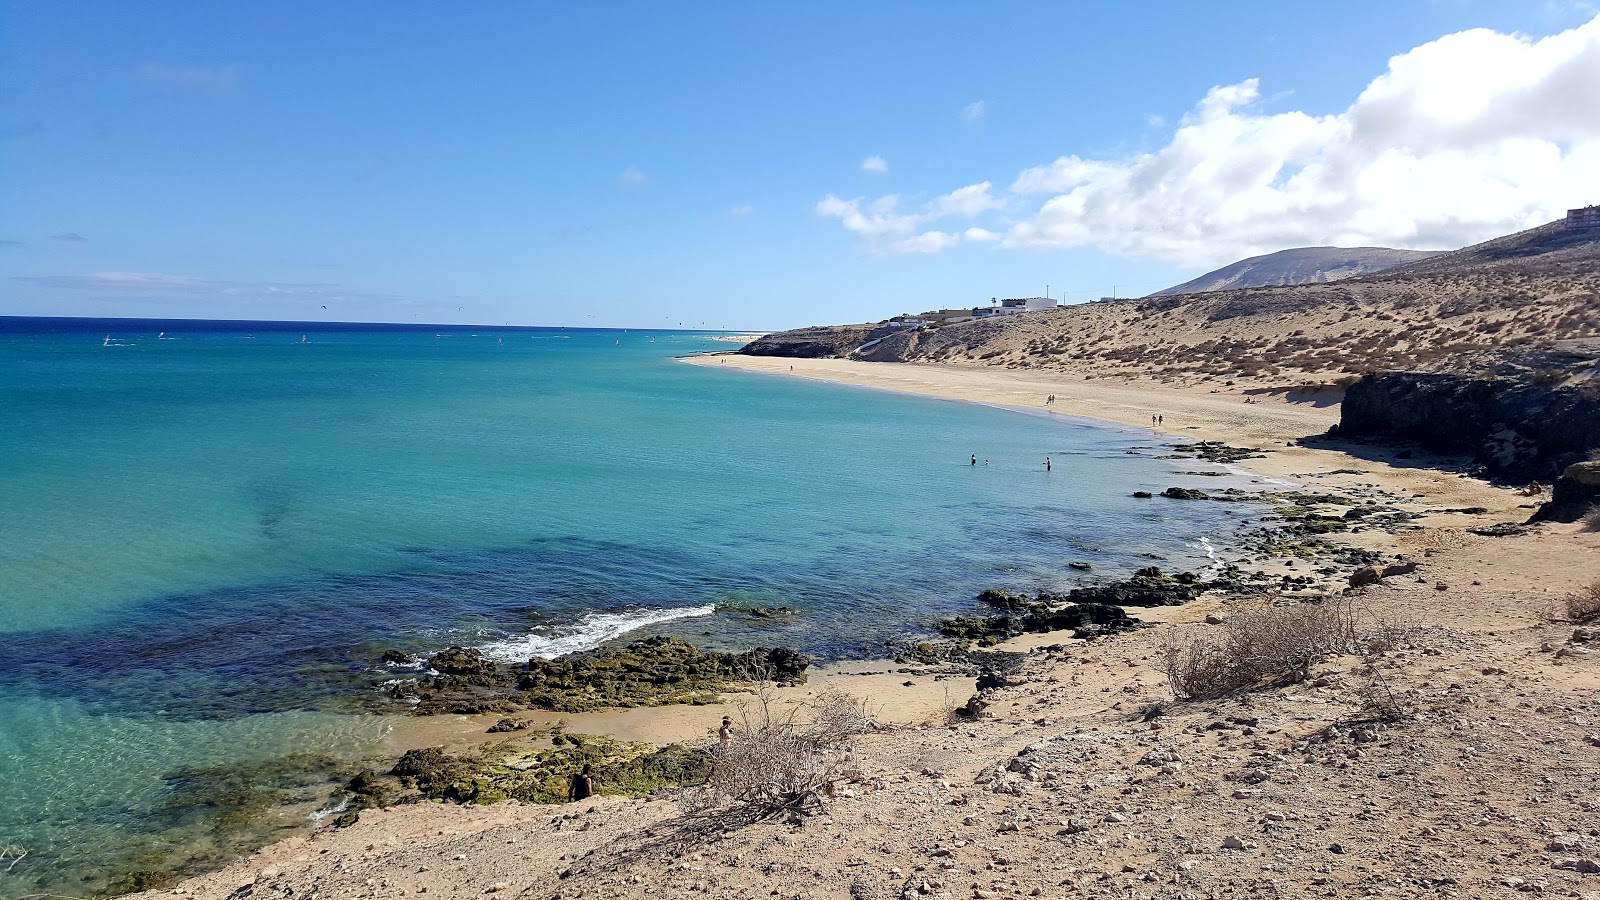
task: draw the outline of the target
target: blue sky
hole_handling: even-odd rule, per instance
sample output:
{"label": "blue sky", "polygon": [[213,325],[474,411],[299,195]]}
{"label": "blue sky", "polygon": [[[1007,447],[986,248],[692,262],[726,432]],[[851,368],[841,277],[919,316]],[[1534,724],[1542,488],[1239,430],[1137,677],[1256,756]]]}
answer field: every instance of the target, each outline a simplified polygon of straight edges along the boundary
{"label": "blue sky", "polygon": [[1454,247],[1599,201],[1600,21],[1587,3],[1404,2],[1169,4],[986,3],[734,4],[100,3],[0,2],[0,314],[767,328],[845,321],[1050,292],[1070,300],[1153,291],[1253,252],[1319,243]]}

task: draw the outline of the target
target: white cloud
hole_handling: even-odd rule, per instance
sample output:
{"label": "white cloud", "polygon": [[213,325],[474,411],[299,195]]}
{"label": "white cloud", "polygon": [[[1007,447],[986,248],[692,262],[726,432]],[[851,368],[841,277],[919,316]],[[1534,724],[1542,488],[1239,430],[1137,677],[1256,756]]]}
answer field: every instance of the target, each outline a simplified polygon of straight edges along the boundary
{"label": "white cloud", "polygon": [[730,219],[741,219],[750,216],[753,212],[753,206],[749,205],[744,205],[729,209],[725,216]]}
{"label": "white cloud", "polygon": [[987,101],[983,100],[979,100],[966,105],[961,112],[961,117],[962,121],[968,124],[974,124],[980,122],[986,117],[987,109]]}
{"label": "white cloud", "polygon": [[1155,129],[1160,129],[1165,127],[1167,123],[1165,117],[1159,114],[1152,113],[1148,115],[1146,120],[1149,127]]}
{"label": "white cloud", "polygon": [[963,239],[968,242],[989,243],[998,241],[1003,237],[1000,234],[980,227],[970,227],[963,232]]}
{"label": "white cloud", "polygon": [[891,194],[870,204],[867,213],[861,210],[861,199],[844,200],[830,194],[816,204],[814,211],[818,216],[838,218],[846,229],[864,238],[870,239],[909,234],[916,230],[919,216],[894,213],[899,198]]}
{"label": "white cloud", "polygon": [[956,216],[970,218],[988,210],[997,208],[1000,204],[989,192],[992,183],[985,181],[980,183],[966,186],[939,197],[933,202],[933,217]]}
{"label": "white cloud", "polygon": [[1067,156],[1021,173],[1011,188],[1018,194],[1052,193],[1035,215],[1011,228],[1003,247],[1069,247],[1091,245],[1121,255],[1158,258],[1198,267],[1292,246],[1325,244],[1452,248],[1547,221],[1571,207],[1600,198],[1600,24],[1599,17],[1578,28],[1537,41],[1480,29],[1452,34],[1401,54],[1344,111],[1319,117],[1298,111],[1271,113],[1259,109],[1257,80],[1213,88],[1183,120],[1168,145],[1152,153],[1114,162]]}
{"label": "white cloud", "polygon": [[[926,204],[921,212],[904,212],[899,209],[900,197],[891,193],[865,204],[862,198],[844,200],[830,193],[815,205],[814,211],[817,216],[839,219],[844,228],[865,239],[876,249],[886,238],[904,238],[890,244],[888,248],[898,252],[933,253],[962,242],[962,235],[935,231],[916,234],[918,228],[944,218],[970,218],[999,206],[1001,202],[990,193],[992,185],[987,181],[961,188],[941,196]],[[986,235],[992,233],[979,229],[969,229]]]}
{"label": "white cloud", "polygon": [[645,184],[648,180],[646,173],[636,167],[629,165],[619,176],[620,183],[630,186],[639,186]]}
{"label": "white cloud", "polygon": [[864,159],[860,165],[860,171],[878,174],[887,173],[889,168],[885,159],[880,155],[875,155]]}
{"label": "white cloud", "polygon": [[1327,244],[1439,249],[1456,247],[1558,218],[1566,208],[1600,200],[1600,16],[1579,27],[1540,39],[1479,29],[1450,34],[1396,56],[1345,109],[1326,114],[1265,108],[1256,79],[1212,88],[1179,123],[1164,147],[1123,159],[1068,155],[1021,172],[999,198],[983,182],[942,196],[894,235],[905,237],[892,248],[919,251],[951,245],[949,239],[910,237],[933,218],[967,216],[998,210],[1030,210],[997,244],[1005,248],[1065,248],[1090,245],[1121,256],[1155,258],[1201,268],[1287,247]]}
{"label": "white cloud", "polygon": [[936,253],[961,242],[962,238],[958,235],[937,231],[928,231],[900,241],[896,242],[894,246],[897,251],[904,253]]}

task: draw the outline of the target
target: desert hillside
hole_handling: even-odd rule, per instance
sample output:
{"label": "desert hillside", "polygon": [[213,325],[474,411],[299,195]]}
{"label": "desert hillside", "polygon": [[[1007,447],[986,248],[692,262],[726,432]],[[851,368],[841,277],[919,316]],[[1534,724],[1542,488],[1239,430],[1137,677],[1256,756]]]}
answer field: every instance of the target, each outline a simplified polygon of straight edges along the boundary
{"label": "desert hillside", "polygon": [[[1260,379],[1260,383],[1336,382],[1368,371],[1516,371],[1558,381],[1593,376],[1600,325],[1600,229],[1571,229],[1556,223],[1375,274],[1330,283],[1258,288],[1097,302],[1032,313],[896,331],[863,350],[836,354],[865,360],[930,362],[1051,370],[1093,377],[1148,377],[1185,384],[1222,383],[1237,379]],[[816,355],[830,341],[827,329],[806,329],[803,353],[790,350],[787,333],[771,335],[743,351],[760,355]],[[872,332],[869,326],[842,326],[831,333],[836,346],[846,346]]]}
{"label": "desert hillside", "polygon": [[1150,296],[1164,296],[1269,286],[1281,286],[1330,282],[1373,273],[1436,256],[1437,252],[1368,247],[1353,248],[1331,247],[1307,247],[1289,249],[1238,261],[1176,286],[1155,292]]}

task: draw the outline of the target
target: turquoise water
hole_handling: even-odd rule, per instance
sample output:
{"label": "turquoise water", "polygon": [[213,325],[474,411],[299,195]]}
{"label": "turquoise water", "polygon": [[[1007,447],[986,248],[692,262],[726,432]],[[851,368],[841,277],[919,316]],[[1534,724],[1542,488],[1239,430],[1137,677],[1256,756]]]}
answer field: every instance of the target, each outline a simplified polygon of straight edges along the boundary
{"label": "turquoise water", "polygon": [[[789,645],[832,659],[870,654],[880,642],[924,633],[939,616],[966,610],[983,587],[1066,589],[1088,577],[1064,565],[1086,559],[1098,576],[1124,574],[1153,560],[1181,570],[1206,564],[1201,540],[1236,528],[1233,505],[1133,501],[1131,491],[1185,483],[1149,436],[987,408],[682,364],[673,355],[731,347],[706,335],[652,332],[296,326],[0,319],[0,844],[29,854],[0,879],[0,897],[41,889],[81,896],[130,869],[209,865],[233,846],[220,835],[232,828],[254,841],[303,822],[322,785],[284,773],[331,767],[283,757],[304,752],[346,761],[374,751],[388,720],[372,684],[390,675],[374,659],[387,646],[423,652],[457,642],[485,646],[508,658],[587,647],[638,622],[717,646]],[[751,626],[715,605],[787,605],[803,611],[794,624]],[[263,820],[244,813],[266,799],[280,810]]]}

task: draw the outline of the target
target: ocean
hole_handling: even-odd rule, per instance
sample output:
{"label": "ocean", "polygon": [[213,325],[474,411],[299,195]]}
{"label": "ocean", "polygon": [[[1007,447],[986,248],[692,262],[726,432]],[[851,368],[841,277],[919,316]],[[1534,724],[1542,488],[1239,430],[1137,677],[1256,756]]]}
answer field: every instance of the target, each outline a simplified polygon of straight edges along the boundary
{"label": "ocean", "polygon": [[[45,891],[75,896],[148,884],[135,872],[197,871],[300,828],[326,798],[329,774],[375,752],[396,715],[375,686],[395,674],[377,661],[386,647],[417,653],[467,643],[506,659],[567,653],[625,635],[678,634],[715,648],[788,645],[830,660],[874,656],[886,642],[927,634],[940,616],[971,611],[980,589],[1063,589],[1148,565],[1199,570],[1251,512],[1247,505],[1135,501],[1131,492],[1189,483],[1201,463],[1163,458],[1171,451],[1147,433],[966,404],[679,363],[674,356],[737,347],[704,333],[564,329],[0,318],[0,898]],[[726,612],[738,606],[790,606],[801,614],[781,624]]]}

